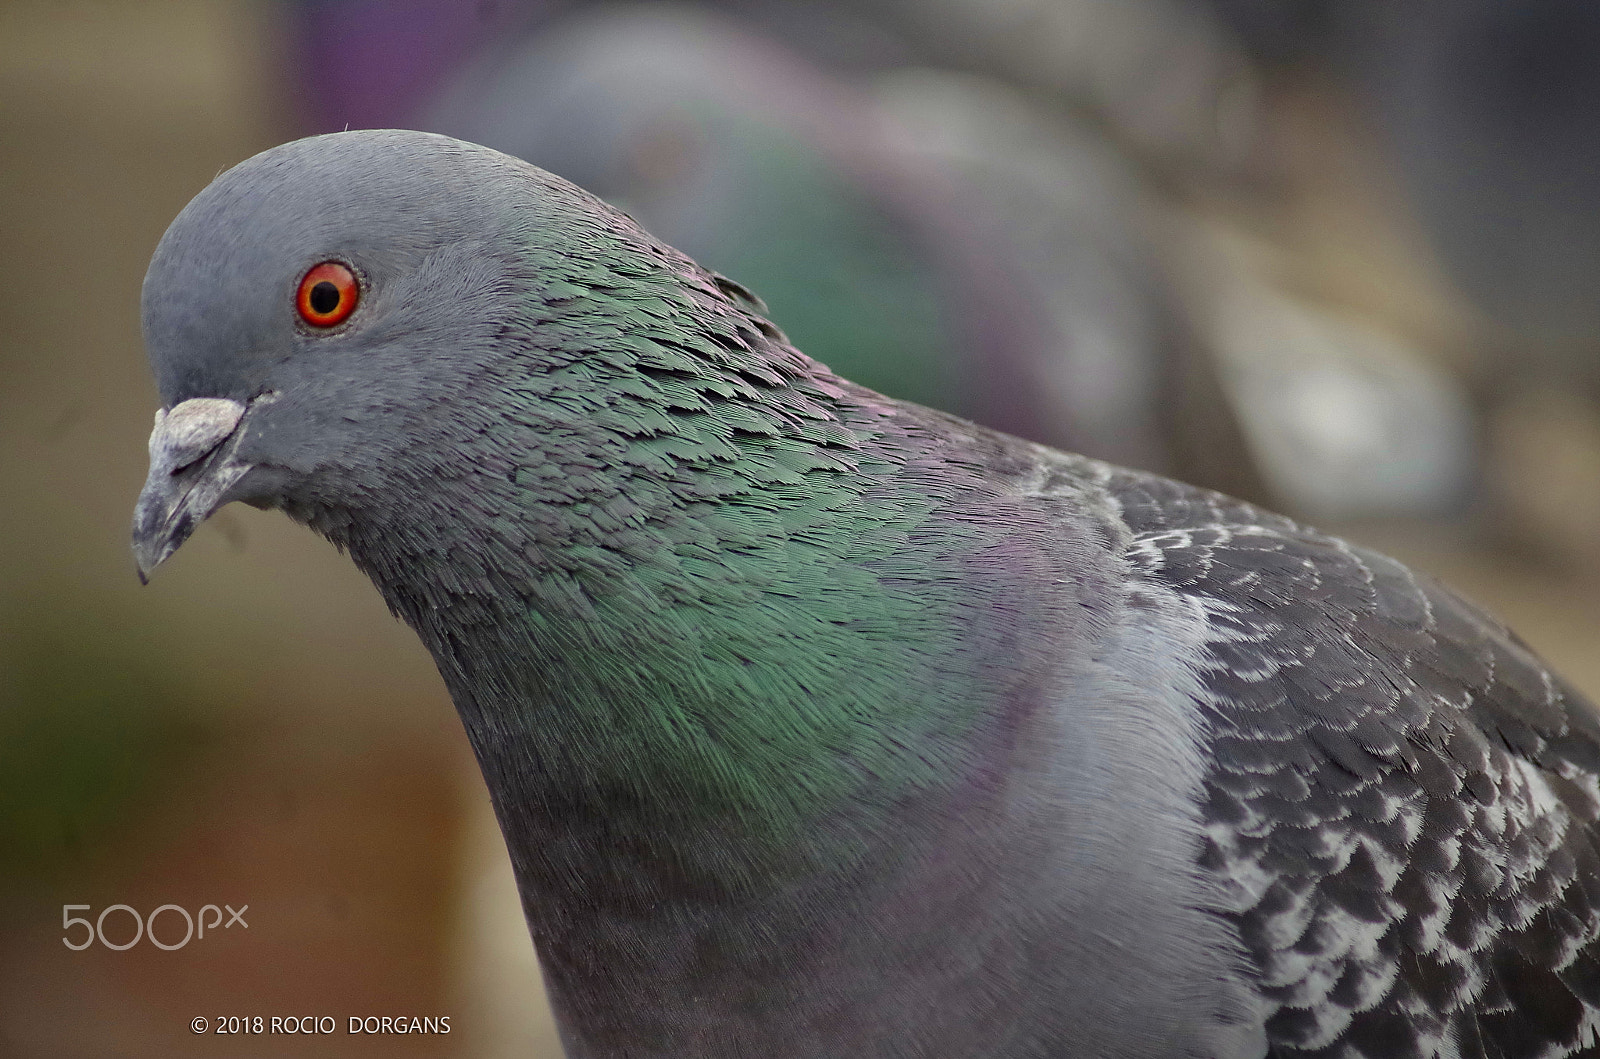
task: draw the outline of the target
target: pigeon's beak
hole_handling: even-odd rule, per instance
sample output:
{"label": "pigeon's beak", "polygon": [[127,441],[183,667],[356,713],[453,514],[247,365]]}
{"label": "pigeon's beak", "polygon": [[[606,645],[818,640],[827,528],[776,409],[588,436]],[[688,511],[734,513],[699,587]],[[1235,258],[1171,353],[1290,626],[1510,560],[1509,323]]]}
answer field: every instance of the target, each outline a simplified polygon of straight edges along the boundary
{"label": "pigeon's beak", "polygon": [[226,501],[228,491],[251,467],[234,458],[247,406],[236,401],[218,398],[197,398],[184,401],[168,411],[157,411],[149,445],[150,464],[148,477],[137,503],[132,534],[133,549],[141,582],[147,582],[151,572],[185,542],[196,527]]}

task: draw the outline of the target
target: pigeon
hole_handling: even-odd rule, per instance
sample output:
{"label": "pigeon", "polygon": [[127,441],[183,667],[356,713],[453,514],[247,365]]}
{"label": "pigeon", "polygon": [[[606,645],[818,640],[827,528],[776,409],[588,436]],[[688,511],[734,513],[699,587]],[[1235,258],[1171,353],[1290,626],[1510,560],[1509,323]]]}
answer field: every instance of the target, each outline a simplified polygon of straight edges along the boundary
{"label": "pigeon", "polygon": [[701,262],[759,289],[772,318],[799,347],[854,381],[1044,443],[1148,470],[1229,468],[1229,477],[1205,483],[1240,490],[1238,468],[1252,469],[1243,447],[1215,436],[1237,427],[1219,391],[1197,396],[1210,367],[1145,234],[1160,213],[1137,173],[1085,124],[1037,108],[997,83],[923,70],[880,77],[864,92],[725,17],[672,5],[606,5],[582,10],[482,58],[434,102],[421,126],[534,161],[624,209],[653,234]]}
{"label": "pigeon", "polygon": [[1395,561],[1219,494],[1047,448],[852,385],[792,347],[742,285],[697,266],[597,199],[528,163],[440,135],[391,130],[338,133],[277,146],[223,173],[181,212],[155,250],[143,291],[144,336],[161,398],[132,538],[145,577],[224,503],[280,509],[346,551],[434,656],[476,755],[500,824],[569,1057],[1514,1057],[1594,1055],[1600,1016],[1600,718],[1497,620]]}
{"label": "pigeon", "polygon": [[938,255],[888,157],[871,101],[776,44],[706,12],[655,4],[590,7],[483,57],[444,91],[418,122],[424,127],[532,160],[623,209],[658,237],[714,269],[758,286],[772,317],[804,348],[856,380],[883,392],[980,419],[975,393],[986,393],[1002,370],[978,371],[957,354],[973,344],[959,342],[942,310],[945,290]]}

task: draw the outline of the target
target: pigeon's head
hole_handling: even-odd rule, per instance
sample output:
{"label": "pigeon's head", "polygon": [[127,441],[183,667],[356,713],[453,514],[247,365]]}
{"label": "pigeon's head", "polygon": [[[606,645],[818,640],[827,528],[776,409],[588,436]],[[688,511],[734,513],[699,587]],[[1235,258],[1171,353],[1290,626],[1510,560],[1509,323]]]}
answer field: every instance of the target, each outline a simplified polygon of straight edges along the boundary
{"label": "pigeon's head", "polygon": [[178,548],[200,522],[230,500],[303,512],[316,510],[319,496],[355,490],[409,455],[405,446],[473,417],[472,399],[509,326],[561,298],[570,246],[582,246],[597,227],[626,222],[595,200],[544,172],[495,152],[440,136],[391,130],[350,132],[295,141],[257,155],[216,178],[174,220],[154,254],[143,288],[143,332],[163,404],[150,440],[150,471],[135,516],[134,548],[142,577]]}

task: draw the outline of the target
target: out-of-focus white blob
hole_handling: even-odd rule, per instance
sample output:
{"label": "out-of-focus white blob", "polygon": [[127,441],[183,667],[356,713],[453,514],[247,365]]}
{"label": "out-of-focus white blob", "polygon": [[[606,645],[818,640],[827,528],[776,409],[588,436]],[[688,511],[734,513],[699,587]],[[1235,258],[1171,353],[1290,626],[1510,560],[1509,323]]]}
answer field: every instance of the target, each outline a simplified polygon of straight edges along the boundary
{"label": "out-of-focus white blob", "polygon": [[1474,418],[1466,388],[1452,375],[1430,363],[1421,351],[1372,320],[1323,308],[1269,283],[1252,269],[1249,248],[1233,236],[1196,225],[1199,267],[1187,267],[1188,287],[1200,325],[1218,359],[1224,386],[1237,411],[1247,442],[1272,491],[1297,515],[1322,520],[1401,516],[1432,517],[1457,512],[1472,491],[1476,454]]}

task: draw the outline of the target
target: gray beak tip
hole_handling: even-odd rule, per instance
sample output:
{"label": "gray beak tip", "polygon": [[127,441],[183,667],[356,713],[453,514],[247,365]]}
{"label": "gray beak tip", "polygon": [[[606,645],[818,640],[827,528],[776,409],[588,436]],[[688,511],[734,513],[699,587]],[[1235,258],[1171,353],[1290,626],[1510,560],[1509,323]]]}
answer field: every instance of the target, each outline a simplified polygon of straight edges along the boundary
{"label": "gray beak tip", "polygon": [[217,398],[198,398],[182,402],[169,412],[158,413],[150,441],[150,472],[136,506],[132,536],[136,570],[142,584],[148,584],[151,573],[190,537],[195,527],[225,501],[227,491],[250,469],[233,458],[234,445],[225,444],[236,437],[246,409],[240,402]]}

